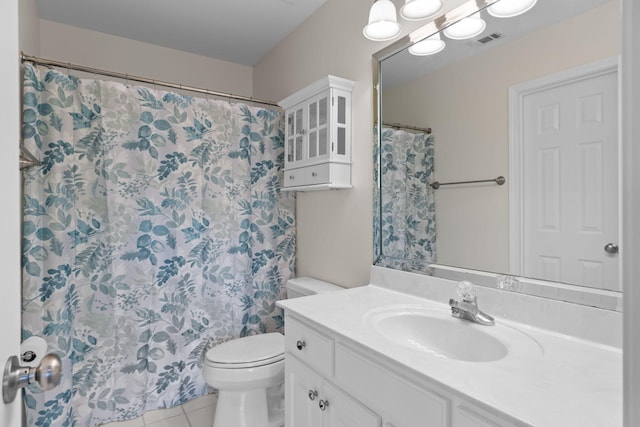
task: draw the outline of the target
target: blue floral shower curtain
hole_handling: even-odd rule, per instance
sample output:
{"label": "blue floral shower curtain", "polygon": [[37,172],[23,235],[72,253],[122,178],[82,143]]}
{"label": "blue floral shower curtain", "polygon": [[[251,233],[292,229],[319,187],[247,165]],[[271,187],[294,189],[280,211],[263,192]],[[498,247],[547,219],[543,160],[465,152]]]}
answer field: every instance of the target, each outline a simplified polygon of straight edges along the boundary
{"label": "blue floral shower curtain", "polygon": [[403,130],[383,127],[381,131],[380,156],[380,183],[381,187],[380,204],[374,210],[380,217],[380,235],[375,236],[376,245],[382,245],[376,250],[384,256],[385,262],[394,267],[411,269],[411,265],[424,265],[436,261],[435,204],[433,190],[429,185],[433,180],[434,162],[433,137],[431,134],[410,132]]}
{"label": "blue floral shower curtain", "polygon": [[105,422],[134,418],[151,409],[174,406],[208,392],[200,370],[204,351],[213,345],[240,336],[278,330],[284,325],[281,311],[275,307],[294,268],[295,233],[293,192],[279,192],[283,157],[283,135],[278,111],[191,97],[112,82],[77,78],[59,72],[26,65],[24,69],[23,133],[25,146],[43,162],[26,173],[24,188],[23,293],[23,336],[43,335],[52,350],[62,356],[64,369],[62,385],[47,393],[31,387],[25,395],[29,426],[94,426]]}

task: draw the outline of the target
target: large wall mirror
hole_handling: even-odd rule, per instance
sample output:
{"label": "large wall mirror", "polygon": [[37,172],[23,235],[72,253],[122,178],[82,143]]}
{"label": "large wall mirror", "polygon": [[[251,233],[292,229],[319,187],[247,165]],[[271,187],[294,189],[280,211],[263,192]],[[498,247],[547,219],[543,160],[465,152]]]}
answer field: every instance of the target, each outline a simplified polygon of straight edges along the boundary
{"label": "large wall mirror", "polygon": [[[469,278],[478,284],[621,311],[619,204],[618,68],[621,29],[619,0],[540,0],[527,12],[512,18],[496,17],[486,8],[502,0],[472,0],[437,18],[374,55],[374,89],[377,153],[376,178],[380,191],[376,200],[375,225],[376,264],[453,279]],[[486,24],[483,31],[469,39],[458,39],[455,33],[456,22],[468,17],[482,19]],[[436,53],[425,55],[424,45],[445,46]]]}

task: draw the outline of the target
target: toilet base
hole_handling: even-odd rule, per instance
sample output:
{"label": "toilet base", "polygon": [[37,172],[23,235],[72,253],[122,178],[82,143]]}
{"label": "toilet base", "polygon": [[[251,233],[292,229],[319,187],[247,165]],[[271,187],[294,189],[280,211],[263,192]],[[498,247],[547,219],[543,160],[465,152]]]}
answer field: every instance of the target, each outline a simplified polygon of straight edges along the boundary
{"label": "toilet base", "polygon": [[[274,405],[273,398],[281,392],[281,386],[267,390],[266,394],[264,388],[260,389],[239,391],[229,390],[219,390],[218,398],[213,423],[213,427],[282,427],[284,424],[284,409],[279,402]],[[271,405],[272,410],[268,411]]]}

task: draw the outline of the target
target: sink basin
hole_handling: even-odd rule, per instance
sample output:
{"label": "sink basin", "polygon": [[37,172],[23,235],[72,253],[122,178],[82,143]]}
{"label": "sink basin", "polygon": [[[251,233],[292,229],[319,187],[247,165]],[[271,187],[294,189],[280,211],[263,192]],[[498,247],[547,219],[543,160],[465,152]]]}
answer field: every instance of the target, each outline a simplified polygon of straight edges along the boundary
{"label": "sink basin", "polygon": [[365,317],[365,323],[377,333],[390,342],[415,351],[429,353],[437,357],[469,362],[489,362],[501,360],[510,354],[512,349],[517,345],[527,353],[540,352],[540,348],[534,340],[514,329],[504,325],[485,326],[452,317],[448,310],[419,306],[396,306],[370,311]]}

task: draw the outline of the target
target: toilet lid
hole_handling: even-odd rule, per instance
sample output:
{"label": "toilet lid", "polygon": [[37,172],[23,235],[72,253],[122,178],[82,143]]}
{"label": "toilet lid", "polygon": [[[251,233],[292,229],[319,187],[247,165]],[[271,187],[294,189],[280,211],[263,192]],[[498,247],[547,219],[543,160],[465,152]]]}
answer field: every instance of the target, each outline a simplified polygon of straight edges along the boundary
{"label": "toilet lid", "polygon": [[268,333],[239,338],[226,342],[215,347],[206,352],[206,361],[208,365],[223,368],[242,368],[267,365],[284,359],[284,336],[279,333]]}

